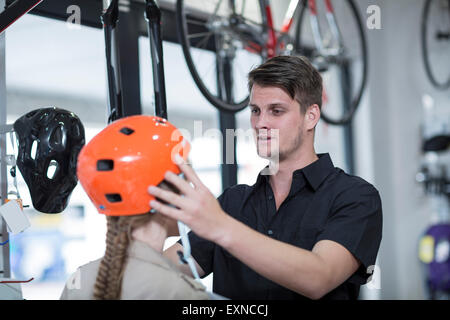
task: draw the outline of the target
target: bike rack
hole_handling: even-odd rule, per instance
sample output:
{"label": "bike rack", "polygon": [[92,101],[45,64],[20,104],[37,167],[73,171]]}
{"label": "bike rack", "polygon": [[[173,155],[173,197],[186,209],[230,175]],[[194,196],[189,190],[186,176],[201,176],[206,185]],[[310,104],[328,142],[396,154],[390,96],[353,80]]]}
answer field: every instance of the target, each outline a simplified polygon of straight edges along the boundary
{"label": "bike rack", "polygon": [[[16,0],[5,9],[0,15],[0,34],[4,31],[22,16],[31,10],[41,2],[44,0]],[[2,7],[6,6],[3,2]]]}
{"label": "bike rack", "polygon": [[161,30],[161,12],[158,6],[154,0],[146,0],[146,7],[145,11],[148,24],[148,34],[150,43],[150,47],[152,64],[155,101],[155,115],[167,119],[167,107],[165,87],[165,82],[163,60],[162,35]]}
{"label": "bike rack", "polygon": [[122,91],[119,56],[119,49],[117,30],[116,28],[119,16],[118,0],[112,0],[108,5],[106,0],[107,7],[101,18],[104,26],[105,44],[107,67],[109,110],[108,123],[123,117]]}
{"label": "bike rack", "polygon": [[[345,158],[347,166],[347,172],[350,174],[355,174],[355,157],[354,144],[353,121],[353,117],[349,122],[343,125],[344,137],[344,146]],[[341,75],[341,83],[340,85],[342,93],[342,103],[344,112],[350,111],[352,101],[351,96],[351,72],[349,67],[349,63],[347,60],[342,66],[340,71]]]}
{"label": "bike rack", "polygon": [[[109,99],[109,112],[108,123],[123,117],[130,115],[130,108],[124,103],[122,95],[122,89],[121,56],[119,40],[120,27],[119,22],[120,11],[119,8],[119,0],[114,0],[110,1],[106,0],[104,3],[104,13],[101,17],[104,27],[106,52],[108,83]],[[152,66],[155,100],[155,115],[167,119],[167,104],[166,100],[162,42],[161,27],[161,11],[154,0],[146,0],[145,11],[145,17],[147,21],[147,30],[150,43],[150,50],[152,62]],[[142,113],[135,110],[135,113]]]}
{"label": "bike rack", "polygon": [[[233,143],[233,162],[229,165],[226,160],[227,154],[227,144],[232,143],[226,140],[230,138],[227,134],[227,129],[236,130],[236,122],[235,113],[224,112],[219,109],[219,123],[222,136],[222,160],[221,165],[222,189],[224,190],[229,187],[237,184],[237,177],[238,171],[236,155],[236,136],[232,135]],[[224,70],[224,79],[217,78],[217,83],[218,91],[221,96],[225,96],[226,100],[229,102],[233,100],[231,65],[228,56],[222,59],[218,59],[217,64],[217,68]]]}

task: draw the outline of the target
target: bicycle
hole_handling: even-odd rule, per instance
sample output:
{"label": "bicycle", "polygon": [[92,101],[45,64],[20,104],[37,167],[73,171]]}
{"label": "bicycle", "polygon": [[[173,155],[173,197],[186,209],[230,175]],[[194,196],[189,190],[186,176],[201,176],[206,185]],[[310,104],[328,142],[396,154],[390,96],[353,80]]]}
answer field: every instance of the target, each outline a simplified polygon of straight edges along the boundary
{"label": "bicycle", "polygon": [[444,90],[450,88],[450,69],[441,67],[447,63],[450,55],[450,0],[426,0],[422,14],[421,29],[421,34],[422,56],[426,73],[430,81],[437,89]]}
{"label": "bicycle", "polygon": [[[317,1],[313,0],[291,0],[280,30],[275,29],[269,0],[238,1],[234,0],[208,0],[203,2],[196,0],[177,0],[176,14],[178,35],[188,67],[195,83],[206,99],[217,108],[226,112],[237,112],[246,107],[249,100],[246,83],[248,71],[268,58],[282,54],[305,55],[322,74],[335,68],[339,69],[349,68],[352,81],[346,89],[351,93],[351,102],[343,114],[337,117],[330,114],[330,110],[322,109],[322,117],[327,123],[339,125],[347,124],[352,118],[359,104],[366,84],[368,67],[367,50],[362,22],[359,16],[357,8],[353,0],[339,0],[339,6],[334,6],[332,0]],[[291,27],[297,22],[295,30]],[[213,65],[208,69],[208,63]]]}

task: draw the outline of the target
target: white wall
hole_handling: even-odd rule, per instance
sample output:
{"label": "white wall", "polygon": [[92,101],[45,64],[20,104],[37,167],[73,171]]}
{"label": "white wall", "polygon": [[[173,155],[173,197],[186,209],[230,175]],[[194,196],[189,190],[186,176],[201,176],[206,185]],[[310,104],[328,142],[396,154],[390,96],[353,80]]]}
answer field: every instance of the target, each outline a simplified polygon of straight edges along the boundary
{"label": "white wall", "polygon": [[[370,120],[370,128],[360,126],[355,134],[364,136],[369,131],[373,168],[373,181],[380,192],[382,198],[384,218],[383,229],[383,237],[379,257],[381,273],[381,289],[379,293],[381,299],[425,299],[419,262],[417,256],[417,247],[420,235],[428,225],[432,213],[426,197],[424,196],[422,186],[415,182],[415,177],[421,161],[421,138],[420,127],[422,119],[422,95],[427,92],[435,99],[437,107],[448,110],[450,103],[450,91],[440,92],[433,89],[425,74],[422,61],[420,41],[420,20],[424,1],[420,0],[372,1],[362,0],[358,2],[362,15],[369,16],[364,12],[368,5],[375,4],[381,8],[381,30],[366,30],[370,56],[370,77],[367,96],[369,107],[366,114]],[[357,150],[359,174],[371,169],[364,167],[365,163],[364,154],[358,153],[363,147],[360,143]],[[442,68],[450,69],[450,58]]]}

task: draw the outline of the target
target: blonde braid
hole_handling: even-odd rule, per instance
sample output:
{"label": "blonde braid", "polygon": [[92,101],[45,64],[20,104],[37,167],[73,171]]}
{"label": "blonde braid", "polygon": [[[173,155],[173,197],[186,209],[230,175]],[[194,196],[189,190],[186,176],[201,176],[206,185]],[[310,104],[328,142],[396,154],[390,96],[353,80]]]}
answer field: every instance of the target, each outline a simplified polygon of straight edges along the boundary
{"label": "blonde braid", "polygon": [[[121,299],[122,280],[125,269],[128,248],[131,241],[131,231],[135,228],[148,223],[154,214],[140,214],[142,215],[122,216],[117,217],[113,216],[106,216],[107,224],[106,247],[105,254],[100,263],[94,288],[94,299],[99,300],[106,300]],[[179,194],[179,190],[172,184],[164,180],[159,185],[161,188],[173,191]]]}
{"label": "blonde braid", "polygon": [[122,280],[125,269],[128,248],[131,241],[131,231],[135,228],[147,223],[151,218],[152,214],[143,214],[145,215],[115,217],[107,216],[107,224],[106,247],[105,254],[100,263],[94,288],[94,299],[99,300],[108,300],[121,299]]}
{"label": "blonde braid", "polygon": [[127,225],[128,219],[125,217],[107,217],[107,224],[106,247],[105,254],[101,261],[97,275],[96,282],[94,286],[94,299],[99,300],[105,300],[120,299],[122,279],[129,241],[127,229]]}

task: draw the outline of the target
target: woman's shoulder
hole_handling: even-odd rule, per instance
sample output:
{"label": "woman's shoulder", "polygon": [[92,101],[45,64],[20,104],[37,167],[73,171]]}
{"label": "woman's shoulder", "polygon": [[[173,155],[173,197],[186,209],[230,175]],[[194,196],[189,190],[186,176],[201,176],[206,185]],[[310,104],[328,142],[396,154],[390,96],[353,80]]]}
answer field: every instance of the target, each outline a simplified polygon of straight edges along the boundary
{"label": "woman's shoulder", "polygon": [[88,300],[92,298],[93,292],[93,285],[95,282],[101,260],[101,258],[91,261],[77,268],[77,269],[69,278],[66,283],[60,298],[62,300]]}
{"label": "woman's shoulder", "polygon": [[123,279],[122,292],[122,299],[153,299],[157,300],[174,299],[208,299],[209,297],[206,292],[206,288],[203,284],[184,274],[177,269],[172,268],[172,265],[168,264],[162,255],[161,256],[150,260],[136,259],[131,256],[127,264]]}

